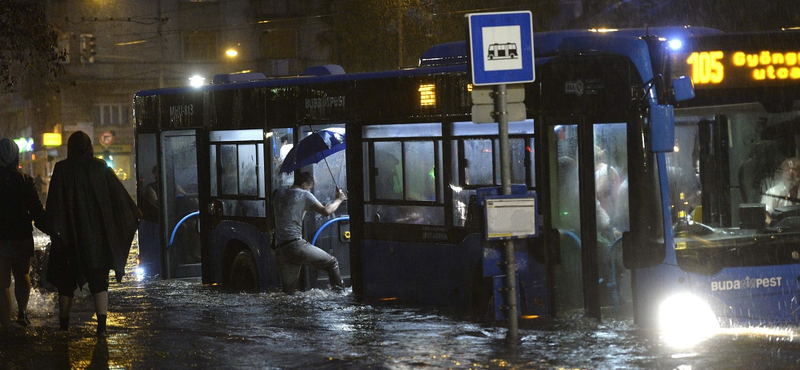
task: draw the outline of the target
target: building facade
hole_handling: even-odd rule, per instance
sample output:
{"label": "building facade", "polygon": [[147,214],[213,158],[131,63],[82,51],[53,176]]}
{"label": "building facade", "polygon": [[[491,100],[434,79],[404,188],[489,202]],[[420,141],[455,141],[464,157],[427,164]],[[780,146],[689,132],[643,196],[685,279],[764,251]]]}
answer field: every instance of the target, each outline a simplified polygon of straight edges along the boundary
{"label": "building facade", "polygon": [[[319,17],[308,15],[326,12],[319,1],[195,0],[148,0],[126,1],[96,0],[49,0],[44,2],[48,20],[59,33],[59,49],[66,51],[65,74],[59,79],[60,91],[40,89],[34,94],[5,94],[0,97],[0,118],[8,124],[3,134],[24,139],[32,145],[21,156],[23,171],[48,180],[55,162],[66,157],[66,145],[69,135],[81,129],[92,138],[95,155],[103,157],[116,172],[131,193],[135,195],[136,178],[132,107],[132,96],[139,90],[188,85],[193,76],[208,84],[216,74],[257,71],[269,76],[298,75],[307,66],[327,63],[327,49],[314,41],[325,28]],[[63,145],[43,145],[44,133],[60,133]],[[141,173],[148,177],[150,170]]]}
{"label": "building facade", "polygon": [[[66,51],[65,73],[59,80],[60,90],[34,89],[26,93],[0,95],[0,118],[5,124],[4,135],[27,140],[31,149],[21,155],[24,171],[47,181],[56,161],[65,158],[67,137],[76,131],[84,131],[92,138],[95,154],[104,158],[134,196],[137,182],[149,182],[149,178],[136,179],[132,97],[139,90],[189,85],[191,77],[209,84],[214,75],[239,72],[260,72],[268,76],[299,75],[306,67],[341,62],[341,56],[354,51],[343,50],[340,38],[330,27],[344,7],[334,0],[145,0],[130,1],[109,0],[40,0],[44,5],[48,21],[57,29],[59,50]],[[407,7],[401,18],[434,22],[436,18],[419,16],[420,9],[431,12],[443,9],[434,2],[414,5],[397,2],[394,7]],[[583,4],[578,0],[560,0],[561,15],[554,23],[564,23],[580,14]],[[61,135],[62,145],[41,142],[45,133]],[[416,55],[401,56],[400,67],[415,61]],[[391,53],[391,50],[376,51],[369,45],[358,45],[373,53]],[[430,43],[437,40],[414,40],[398,37],[400,41]],[[398,33],[393,24],[379,26]],[[140,171],[144,177],[150,176],[150,170]],[[352,21],[343,16],[339,22]]]}

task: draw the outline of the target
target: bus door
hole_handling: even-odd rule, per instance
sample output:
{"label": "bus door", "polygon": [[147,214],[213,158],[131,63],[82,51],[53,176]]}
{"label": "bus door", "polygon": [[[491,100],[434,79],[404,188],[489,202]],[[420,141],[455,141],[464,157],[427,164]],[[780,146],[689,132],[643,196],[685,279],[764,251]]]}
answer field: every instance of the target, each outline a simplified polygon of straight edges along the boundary
{"label": "bus door", "polygon": [[268,229],[267,194],[267,170],[269,166],[266,161],[265,150],[265,134],[263,129],[215,130],[208,133],[207,156],[201,167],[208,170],[209,185],[204,192],[209,195],[203,199],[203,208],[209,215],[203,218],[203,231],[207,230],[208,257],[203,259],[209,263],[203,269],[204,282],[221,283],[233,291],[250,291],[277,286],[277,273],[270,247],[271,241]]}
{"label": "bus door", "polygon": [[557,312],[584,308],[589,316],[599,318],[601,306],[619,306],[620,302],[628,296],[629,284],[621,262],[622,253],[620,239],[622,232],[628,229],[627,161],[626,123],[598,123],[594,124],[563,124],[551,126],[548,131],[551,199],[553,227],[560,231],[561,261],[555,268],[554,286]]}
{"label": "bus door", "polygon": [[137,203],[142,213],[142,219],[139,225],[138,234],[138,251],[139,267],[143,269],[144,274],[151,275],[162,274],[162,246],[163,234],[160,221],[162,208],[159,200],[164,198],[159,196],[161,187],[159,179],[164,179],[159,175],[160,171],[158,152],[157,133],[137,133],[136,142],[136,165],[138,182],[137,187]]}
{"label": "bus door", "polygon": [[164,132],[161,138],[161,154],[160,183],[162,196],[160,203],[164,211],[162,215],[166,231],[162,245],[166,245],[163,256],[165,278],[197,277],[201,275],[200,236],[199,222],[198,177],[196,134],[194,130],[186,131],[172,131]]}

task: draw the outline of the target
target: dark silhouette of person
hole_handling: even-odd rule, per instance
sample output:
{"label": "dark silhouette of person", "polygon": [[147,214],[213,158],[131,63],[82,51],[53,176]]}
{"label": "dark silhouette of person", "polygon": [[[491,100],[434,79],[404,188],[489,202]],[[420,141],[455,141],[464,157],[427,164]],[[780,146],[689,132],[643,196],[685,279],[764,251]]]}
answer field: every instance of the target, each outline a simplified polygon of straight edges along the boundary
{"label": "dark silhouette of person", "polygon": [[22,326],[28,326],[30,322],[27,316],[27,310],[31,289],[30,269],[31,259],[34,255],[34,242],[32,232],[32,221],[36,221],[36,227],[48,234],[53,234],[35,188],[34,179],[18,171],[19,155],[19,148],[11,139],[3,138],[0,142],[0,293],[0,324],[5,329],[10,329],[12,324],[10,315],[11,307],[10,281],[12,272],[15,279],[14,295],[18,306],[17,323]]}
{"label": "dark silhouette of person", "polygon": [[158,167],[153,165],[152,171],[153,181],[147,184],[142,191],[142,202],[140,202],[140,208],[144,220],[152,222],[158,222],[159,205],[158,196]]}
{"label": "dark silhouette of person", "polygon": [[773,177],[776,172],[785,158],[781,152],[776,142],[769,140],[762,140],[755,144],[751,150],[747,159],[742,162],[739,167],[738,176],[741,196],[744,203],[758,203],[761,199],[766,190],[772,187]]}
{"label": "dark silhouette of person", "polygon": [[135,203],[113,171],[103,160],[94,157],[90,138],[81,130],[71,135],[68,141],[68,159],[57,162],[54,168],[47,201],[47,209],[58,237],[54,237],[49,257],[47,281],[58,287],[60,330],[67,330],[75,290],[87,283],[94,299],[98,337],[105,337],[108,302],[108,288],[109,270],[114,270],[117,281],[121,281],[134,235],[142,215]]}

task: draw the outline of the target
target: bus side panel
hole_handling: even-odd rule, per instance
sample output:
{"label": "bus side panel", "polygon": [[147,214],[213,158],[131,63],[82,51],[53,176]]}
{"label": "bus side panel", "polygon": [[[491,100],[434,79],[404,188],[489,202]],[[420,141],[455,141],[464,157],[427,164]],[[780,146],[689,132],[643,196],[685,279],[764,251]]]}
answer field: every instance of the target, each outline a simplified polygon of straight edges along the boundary
{"label": "bus side panel", "polygon": [[[497,267],[502,258],[497,248],[489,247],[478,234],[472,234],[459,244],[435,244],[369,240],[364,240],[361,250],[365,297],[375,299],[393,299],[425,304],[478,310],[497,309],[485,306],[492,302],[491,297],[503,294],[494,290],[493,278],[503,276]],[[518,311],[521,315],[547,316],[549,312],[548,295],[546,280],[546,266],[535,261],[525,247],[525,241],[518,241],[515,256],[519,298]]]}
{"label": "bus side panel", "polygon": [[642,327],[654,327],[657,322],[661,303],[671,296],[681,293],[691,293],[695,296],[700,297],[706,302],[723,325],[747,323],[772,323],[797,322],[800,311],[800,283],[797,278],[800,274],[800,264],[725,268],[712,276],[684,272],[679,266],[663,264],[655,267],[634,270],[633,291],[636,323]]}
{"label": "bus side panel", "polygon": [[364,240],[361,249],[364,289],[366,298],[389,299],[435,305],[462,307],[466,308],[472,305],[472,293],[476,280],[482,276],[481,271],[482,248],[477,243],[455,245],[386,241],[376,240]]}
{"label": "bus side panel", "polygon": [[[549,315],[549,295],[547,285],[546,266],[535,259],[528,250],[528,239],[513,239],[515,251],[514,255],[515,269],[517,280],[518,314],[525,316],[532,316],[543,317]],[[502,266],[503,259],[501,250],[504,246],[499,242],[490,242],[482,241],[484,246],[483,251],[483,275],[487,277],[504,277]],[[495,297],[503,298],[505,294],[496,289],[493,293]],[[495,306],[498,306],[498,299],[495,299]]]}
{"label": "bus side panel", "polygon": [[[797,322],[800,311],[800,283],[797,278],[800,274],[800,264],[763,267],[749,267],[727,268],[712,276],[691,275],[693,293],[702,297],[707,297],[719,319],[729,319],[737,323],[749,323],[756,324]],[[726,322],[722,324],[731,324]]]}
{"label": "bus side panel", "polygon": [[224,271],[226,271],[225,263],[230,262],[230,258],[226,258],[226,253],[231,253],[231,248],[243,245],[250,250],[255,260],[259,278],[259,287],[263,290],[281,287],[274,254],[270,246],[270,235],[260,231],[253,225],[239,221],[224,220],[211,233],[210,257],[209,262],[213,265],[210,269],[213,282],[222,283],[225,279]]}

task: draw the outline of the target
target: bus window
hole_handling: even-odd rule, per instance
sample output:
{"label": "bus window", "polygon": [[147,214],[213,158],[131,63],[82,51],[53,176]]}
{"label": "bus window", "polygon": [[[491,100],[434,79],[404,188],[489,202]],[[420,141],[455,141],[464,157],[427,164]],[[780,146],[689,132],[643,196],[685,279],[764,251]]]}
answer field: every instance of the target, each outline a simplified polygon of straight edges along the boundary
{"label": "bus window", "polygon": [[465,163],[464,168],[464,182],[466,185],[479,186],[489,186],[493,185],[495,176],[493,172],[493,148],[491,140],[479,139],[474,140],[464,140],[463,144],[463,148]]}
{"label": "bus window", "polygon": [[198,220],[195,216],[186,220],[185,217],[199,210],[198,170],[197,165],[196,139],[193,133],[173,132],[163,138],[162,147],[165,153],[171,153],[163,158],[164,187],[161,191],[165,198],[160,202],[166,206],[166,216],[167,230],[170,236],[175,235],[168,253],[169,267],[168,275],[177,277],[190,276],[195,276],[199,275],[200,251],[200,237],[197,224]]}
{"label": "bus window", "polygon": [[218,196],[218,186],[217,158],[218,158],[216,145],[209,145],[210,175],[210,190],[211,196],[215,197]]}
{"label": "bus window", "polygon": [[220,146],[220,154],[221,184],[221,193],[224,195],[236,195],[238,191],[237,160],[236,158],[237,154],[237,150],[236,145],[228,144]]}
{"label": "bus window", "polygon": [[399,158],[403,158],[401,142],[375,142],[375,167],[374,171],[375,183],[375,195],[377,199],[402,199],[403,195],[403,168]]}
{"label": "bus window", "polygon": [[259,178],[257,174],[256,145],[252,144],[240,144],[238,147],[238,154],[239,168],[238,172],[239,186],[239,195],[246,196],[258,196],[258,182]]}
{"label": "bus window", "polygon": [[[800,223],[800,208],[789,192],[793,176],[788,176],[784,164],[787,158],[797,157],[800,152],[800,130],[796,129],[798,109],[781,112],[769,112],[759,103],[704,107],[676,111],[676,150],[667,155],[668,173],[678,265],[689,271],[711,274],[729,266],[753,266],[772,262],[782,249],[795,244]],[[760,234],[768,235],[772,245],[758,244]]]}
{"label": "bus window", "polygon": [[551,161],[550,168],[552,172],[549,178],[551,191],[549,195],[552,205],[551,211],[553,227],[560,232],[560,262],[554,269],[556,300],[555,304],[558,309],[571,309],[583,307],[583,264],[581,256],[582,246],[579,168],[578,132],[577,125],[557,125],[548,135],[551,151],[548,156]]}
{"label": "bus window", "polygon": [[685,218],[691,216],[696,208],[701,205],[701,199],[699,176],[699,130],[697,125],[677,125],[675,128],[676,150],[666,156],[667,160],[670,195],[672,207],[672,220],[674,224],[680,218]]}
{"label": "bus window", "polygon": [[[429,225],[444,225],[443,189],[441,171],[441,140],[430,140],[431,136],[441,136],[441,124],[422,124],[399,126],[392,125],[384,126],[368,126],[363,129],[367,137],[364,154],[373,157],[365,161],[365,188],[369,194],[365,198],[365,210],[368,220],[376,222]],[[370,138],[383,139],[391,136],[392,141],[371,141]],[[404,140],[397,140],[397,138],[409,138]]]}
{"label": "bus window", "polygon": [[[336,188],[348,189],[347,183],[346,152],[343,150],[329,155],[323,160],[312,165],[311,173],[314,174],[315,184],[313,192],[320,202],[324,204],[331,202],[335,199],[336,192]],[[329,126],[316,126],[312,127],[313,131],[317,131],[321,129],[338,126],[331,125]],[[347,207],[347,200],[345,203],[339,207],[339,212],[346,213]],[[306,137],[312,132],[301,131],[301,136]],[[315,217],[322,220],[327,218],[316,213]]]}
{"label": "bus window", "polygon": [[407,142],[404,148],[405,167],[404,186],[407,191],[406,200],[425,201],[436,201],[436,176],[434,162],[434,143],[429,141],[427,142]]}
{"label": "bus window", "polygon": [[161,273],[161,263],[159,222],[161,215],[161,207],[158,194],[160,188],[159,179],[159,170],[157,154],[156,134],[138,134],[137,139],[137,156],[138,186],[137,203],[142,213],[143,219],[139,226],[138,233],[139,259],[140,267],[144,268],[147,273]]}
{"label": "bus window", "polygon": [[552,207],[553,225],[556,229],[565,230],[580,237],[580,208],[578,173],[577,125],[560,125],[555,127],[552,139],[556,153],[550,157],[557,158],[557,163],[554,167],[558,173],[550,177],[553,202],[554,206]]}
{"label": "bus window", "polygon": [[[455,226],[476,226],[468,223],[468,219],[475,220],[469,213],[471,199],[475,197],[476,193],[475,189],[482,187],[498,186],[502,183],[500,163],[499,139],[490,137],[496,137],[498,133],[498,124],[477,124],[470,122],[454,122],[452,128],[452,135],[459,138],[451,142],[452,160],[450,165],[452,177],[450,189],[453,193],[453,222]],[[508,122],[510,160],[511,164],[511,182],[515,184],[526,184],[531,190],[535,184],[534,149],[533,126],[533,120]]]}
{"label": "bus window", "polygon": [[286,156],[293,147],[294,138],[293,137],[293,128],[284,128],[282,129],[276,129],[271,132],[271,139],[273,163],[272,189],[276,189],[282,187],[287,187],[292,185],[294,180],[294,172],[286,173],[281,173],[280,168]]}
{"label": "bus window", "polygon": [[[533,139],[523,140],[525,139],[509,138],[509,146],[511,169],[511,182],[514,184],[523,184],[527,183],[526,162],[526,152],[530,152],[533,156]],[[499,154],[494,157],[496,171],[495,172],[495,184],[499,185],[502,183],[500,167],[500,156]],[[494,147],[499,149],[499,138],[494,141]]]}
{"label": "bus window", "polygon": [[[220,154],[219,158],[221,181],[221,195],[235,196],[259,197],[263,198],[265,193],[265,188],[263,184],[264,173],[263,156],[263,144],[256,144],[243,143],[239,144],[224,144],[219,146]],[[216,151],[212,149],[212,163],[216,165]],[[216,184],[212,184],[212,194],[216,194]],[[213,171],[216,172],[216,166],[212,166]]]}
{"label": "bus window", "polygon": [[212,197],[216,197],[222,205],[222,212],[223,216],[265,217],[266,172],[265,153],[265,147],[263,143],[263,130],[231,130],[229,131],[215,131],[210,133],[209,157],[210,175],[210,188]]}
{"label": "bus window", "polygon": [[628,181],[627,170],[627,163],[626,128],[624,122],[615,124],[595,124],[594,129],[595,159],[595,182],[597,205],[597,220],[598,240],[602,241],[601,245],[610,246],[616,239],[620,237],[622,232],[628,229],[628,212],[627,185]]}

